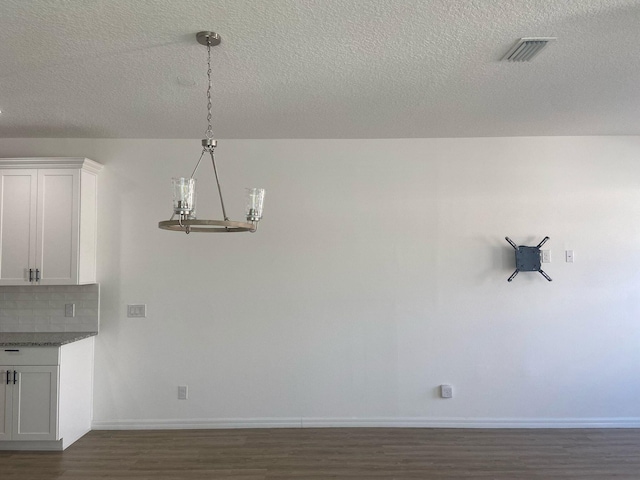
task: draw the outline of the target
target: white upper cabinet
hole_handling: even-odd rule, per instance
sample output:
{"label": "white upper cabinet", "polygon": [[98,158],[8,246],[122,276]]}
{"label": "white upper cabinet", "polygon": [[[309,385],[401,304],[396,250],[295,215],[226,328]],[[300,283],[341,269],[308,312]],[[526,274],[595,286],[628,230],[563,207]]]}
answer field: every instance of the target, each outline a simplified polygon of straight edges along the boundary
{"label": "white upper cabinet", "polygon": [[32,268],[32,278],[35,266],[36,236],[37,174],[37,170],[30,169],[12,170],[1,169],[0,174],[0,285],[23,285],[29,283],[29,268]]}
{"label": "white upper cabinet", "polygon": [[70,285],[96,283],[96,232],[97,174],[103,166],[86,158],[21,158],[17,159],[0,159],[0,285]]}

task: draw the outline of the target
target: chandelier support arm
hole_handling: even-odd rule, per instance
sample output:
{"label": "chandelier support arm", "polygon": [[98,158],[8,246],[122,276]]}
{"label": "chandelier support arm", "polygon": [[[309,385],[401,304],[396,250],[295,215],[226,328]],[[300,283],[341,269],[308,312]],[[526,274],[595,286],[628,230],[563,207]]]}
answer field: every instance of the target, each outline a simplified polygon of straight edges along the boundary
{"label": "chandelier support arm", "polygon": [[223,216],[225,221],[229,221],[229,218],[227,216],[223,198],[216,165],[213,150],[209,150],[214,170],[215,177],[218,190],[220,199]]}
{"label": "chandelier support arm", "polygon": [[202,152],[196,165],[192,173],[190,178],[194,179],[194,175],[195,175],[203,157],[205,152],[206,152],[206,149],[203,148]]}

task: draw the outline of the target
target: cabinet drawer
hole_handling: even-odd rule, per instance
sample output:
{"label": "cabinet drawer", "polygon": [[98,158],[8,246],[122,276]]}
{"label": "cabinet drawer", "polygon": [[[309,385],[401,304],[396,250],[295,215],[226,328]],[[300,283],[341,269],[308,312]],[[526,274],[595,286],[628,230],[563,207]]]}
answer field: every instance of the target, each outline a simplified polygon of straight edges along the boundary
{"label": "cabinet drawer", "polygon": [[52,366],[59,365],[59,347],[26,347],[18,346],[14,347],[4,346],[0,348],[0,365],[17,366],[40,365],[48,365]]}

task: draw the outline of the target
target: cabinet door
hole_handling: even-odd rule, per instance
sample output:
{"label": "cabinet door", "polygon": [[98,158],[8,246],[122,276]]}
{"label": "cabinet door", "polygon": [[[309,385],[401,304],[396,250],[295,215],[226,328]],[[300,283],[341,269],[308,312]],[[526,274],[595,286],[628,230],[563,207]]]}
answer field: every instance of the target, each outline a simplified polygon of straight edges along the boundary
{"label": "cabinet door", "polygon": [[0,285],[29,285],[29,268],[35,268],[36,236],[37,170],[8,169],[0,171]]}
{"label": "cabinet door", "polygon": [[6,383],[8,370],[11,378],[13,369],[8,366],[0,366],[0,441],[11,439],[12,419],[12,385]]}
{"label": "cabinet door", "polygon": [[80,174],[79,170],[63,169],[44,169],[38,171],[37,245],[36,250],[36,264],[39,271],[40,285],[63,285],[78,284],[78,251],[79,229],[79,200]]}
{"label": "cabinet door", "polygon": [[17,383],[12,385],[13,389],[12,405],[13,415],[13,435],[12,440],[57,440],[58,382],[59,366],[20,366],[14,367],[17,371]]}

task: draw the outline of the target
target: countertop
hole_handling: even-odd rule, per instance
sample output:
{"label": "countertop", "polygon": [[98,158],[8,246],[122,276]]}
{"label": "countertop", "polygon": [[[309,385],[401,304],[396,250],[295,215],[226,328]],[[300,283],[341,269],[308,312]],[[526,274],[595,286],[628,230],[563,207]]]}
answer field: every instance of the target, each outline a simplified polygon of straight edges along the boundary
{"label": "countertop", "polygon": [[18,333],[8,332],[4,333],[0,332],[0,347],[23,346],[60,346],[97,335],[97,332],[45,332],[35,333],[31,332],[23,333]]}

